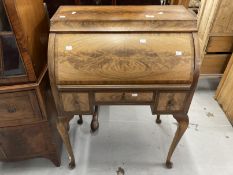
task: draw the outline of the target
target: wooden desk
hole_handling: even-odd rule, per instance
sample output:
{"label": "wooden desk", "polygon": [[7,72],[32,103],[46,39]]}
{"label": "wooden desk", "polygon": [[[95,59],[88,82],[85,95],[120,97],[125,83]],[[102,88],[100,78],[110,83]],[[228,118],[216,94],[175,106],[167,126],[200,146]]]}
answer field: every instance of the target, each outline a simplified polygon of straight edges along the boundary
{"label": "wooden desk", "polygon": [[166,164],[168,168],[172,168],[171,158],[176,146],[184,133],[188,125],[188,110],[198,81],[200,61],[196,32],[196,18],[182,6],[155,6],[85,7],[69,6],[67,7],[61,7],[53,17],[51,21],[50,37],[49,42],[49,68],[51,84],[59,115],[59,119],[57,126],[66,147],[69,157],[71,169],[75,166],[75,161],[68,134],[69,122],[75,114],[80,116],[78,123],[82,124],[82,114],[89,114],[93,115],[91,126],[92,132],[99,128],[98,113],[98,105],[150,105],[153,114],[157,114],[157,123],[161,123],[160,114],[172,114],[178,122],[178,128],[168,154]]}

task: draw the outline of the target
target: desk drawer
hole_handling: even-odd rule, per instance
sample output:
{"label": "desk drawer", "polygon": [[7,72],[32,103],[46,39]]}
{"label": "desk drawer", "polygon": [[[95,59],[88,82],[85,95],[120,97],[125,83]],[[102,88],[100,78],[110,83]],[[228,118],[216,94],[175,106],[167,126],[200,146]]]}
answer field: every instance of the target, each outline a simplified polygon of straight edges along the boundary
{"label": "desk drawer", "polygon": [[95,93],[95,101],[98,102],[131,102],[152,102],[153,100],[153,92],[118,92],[114,93]]}
{"label": "desk drawer", "polygon": [[65,112],[86,112],[90,111],[89,98],[89,94],[87,93],[77,93],[63,92],[62,91],[61,96],[63,107]]}
{"label": "desk drawer", "polygon": [[186,92],[179,92],[175,93],[171,92],[160,92],[159,95],[158,103],[157,107],[157,111],[166,111],[170,112],[174,111],[182,111],[184,110],[185,102],[187,94]]}
{"label": "desk drawer", "polygon": [[207,53],[211,53],[224,52],[232,52],[233,46],[233,36],[212,36],[214,37],[210,37],[206,50]]}
{"label": "desk drawer", "polygon": [[21,120],[30,119],[40,120],[40,118],[42,118],[41,112],[39,106],[36,95],[34,91],[24,91],[22,92],[17,92],[0,94],[0,121],[4,122],[9,121]]}

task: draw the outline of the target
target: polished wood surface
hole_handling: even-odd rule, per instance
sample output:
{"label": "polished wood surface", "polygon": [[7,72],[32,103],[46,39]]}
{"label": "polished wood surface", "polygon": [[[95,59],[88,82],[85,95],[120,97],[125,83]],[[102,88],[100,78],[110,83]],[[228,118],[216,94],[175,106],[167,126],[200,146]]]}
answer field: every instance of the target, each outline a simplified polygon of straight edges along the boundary
{"label": "polished wood surface", "polygon": [[[111,7],[111,11],[103,7],[70,7],[61,7],[52,19],[52,24],[49,41],[48,58],[50,81],[59,117],[57,127],[65,145],[68,155],[70,168],[75,168],[75,160],[68,132],[69,128],[69,122],[75,115],[79,115],[78,125],[83,123],[82,116],[84,114],[92,115],[91,130],[93,133],[99,128],[98,115],[98,105],[150,105],[153,115],[158,115],[157,124],[161,123],[160,115],[165,114],[171,114],[178,121],[178,127],[173,141],[170,147],[166,162],[168,168],[172,168],[171,157],[179,141],[187,128],[189,119],[187,115],[199,77],[200,57],[198,39],[195,26],[196,22],[195,18],[187,12],[184,7],[174,6],[170,15],[176,12],[178,17],[182,12],[182,19],[176,19],[172,18],[169,22],[165,20],[168,16],[155,19],[142,19],[146,12],[155,11],[162,8],[165,11],[171,11],[169,6],[161,7]],[[160,21],[161,27],[154,29],[151,28],[150,23],[158,24]],[[84,106],[89,108],[89,111],[80,111],[80,104],[85,104]],[[174,22],[170,28],[167,23],[178,20],[183,24]],[[134,22],[137,13],[139,17],[137,25]],[[189,18],[193,18],[191,27]],[[80,14],[80,18],[74,16]],[[79,94],[83,94],[81,99]],[[108,25],[101,26],[103,23]],[[179,10],[183,9],[184,13]]]}
{"label": "polished wood surface", "polygon": [[206,54],[202,63],[201,70],[201,74],[209,74],[207,75],[214,74],[223,74],[231,56],[230,54]]}
{"label": "polished wood surface", "polygon": [[233,53],[232,55],[225,71],[216,92],[216,96],[215,96],[217,101],[222,108],[226,115],[230,123],[233,125],[233,107],[232,109],[233,101],[233,90],[232,92],[233,86]]}
{"label": "polished wood surface", "polygon": [[187,93],[183,92],[170,93],[162,92],[160,94],[159,92],[159,97],[157,109],[159,111],[182,111],[184,109]]}
{"label": "polished wood surface", "polygon": [[[17,161],[32,158],[41,157],[50,159],[56,166],[60,165],[61,140],[56,128],[57,112],[48,86],[47,61],[47,46],[49,27],[49,23],[42,0],[0,0],[4,3],[6,11],[6,16],[12,28],[12,31],[1,31],[7,28],[0,29],[0,105],[0,161]],[[2,9],[0,2],[0,11]],[[2,15],[0,19],[2,20]]]}
{"label": "polished wood surface", "polygon": [[28,81],[33,82],[37,80],[40,75],[41,71],[43,70],[47,63],[47,55],[46,55],[48,39],[49,25],[49,20],[47,15],[43,4],[43,0],[16,0],[18,1],[12,0],[3,0],[6,10],[7,15],[12,27],[12,29],[15,35],[20,53],[21,54],[26,71],[28,79]]}
{"label": "polished wood surface", "polygon": [[61,93],[61,98],[63,102],[64,111],[68,112],[72,112],[76,111],[79,112],[81,111],[88,112],[90,111],[89,102],[89,98],[88,93]]}
{"label": "polished wood surface", "polygon": [[97,92],[96,94],[95,92],[95,101],[98,102],[126,102],[124,103],[131,102],[152,102],[153,100],[153,92],[122,92],[110,93],[112,92],[105,93],[101,92]]}
{"label": "polished wood surface", "polygon": [[[199,38],[201,55],[204,63],[205,63],[204,67],[201,69],[205,69],[207,67],[212,67],[213,64],[217,65],[219,63],[219,59],[213,59],[210,61],[206,54],[210,53],[217,54],[231,54],[233,46],[233,24],[232,19],[233,11],[232,13],[233,1],[231,0],[201,0],[201,7],[198,16],[198,34]],[[212,72],[211,75],[215,75],[219,76],[219,73]],[[221,74],[225,71],[222,69]],[[204,60],[206,56],[208,60]],[[221,64],[218,65],[221,66]]]}
{"label": "polished wood surface", "polygon": [[206,50],[207,53],[225,52],[225,53],[229,52],[228,53],[232,52],[233,46],[233,36],[212,36],[214,37],[210,37],[208,43]]}
{"label": "polished wood surface", "polygon": [[7,122],[18,120],[23,120],[30,119],[35,121],[39,121],[42,119],[42,115],[37,101],[36,95],[34,91],[27,91],[23,92],[17,92],[0,94],[0,126],[4,126],[4,122],[9,121]]}
{"label": "polished wood surface", "polygon": [[[170,84],[174,83],[191,84],[193,75],[193,64],[194,52],[192,43],[193,39],[191,34],[178,34],[173,34],[88,34],[61,34],[56,36],[55,41],[55,52],[56,57],[55,64],[56,82],[61,85],[84,84],[147,84],[166,83]],[[70,46],[73,50],[68,50]]]}
{"label": "polished wood surface", "polygon": [[[110,31],[114,32],[121,31],[131,32],[136,31],[177,31],[197,31],[196,25],[197,25],[196,17],[192,13],[188,11],[182,6],[107,6],[109,7],[103,6],[99,7],[91,6],[86,6],[82,7],[78,6],[61,6],[51,20],[51,25],[50,32],[92,32],[96,31],[101,32],[106,31]],[[139,30],[138,26],[141,26]]]}

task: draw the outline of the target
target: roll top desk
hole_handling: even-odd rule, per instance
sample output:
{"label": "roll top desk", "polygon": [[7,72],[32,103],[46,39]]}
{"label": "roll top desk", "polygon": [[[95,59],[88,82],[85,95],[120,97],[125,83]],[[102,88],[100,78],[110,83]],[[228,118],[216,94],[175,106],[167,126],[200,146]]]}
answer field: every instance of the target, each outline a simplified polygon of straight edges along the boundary
{"label": "roll top desk", "polygon": [[51,20],[48,55],[49,55],[49,70],[51,85],[59,115],[59,119],[57,123],[57,127],[68,152],[71,168],[75,167],[75,161],[68,134],[69,122],[75,114],[81,116],[77,123],[82,124],[82,115],[87,114],[94,115],[90,126],[93,132],[99,127],[98,118],[98,106],[103,105],[150,105],[152,113],[157,115],[156,123],[161,123],[160,114],[172,114],[178,122],[178,128],[169,151],[166,163],[167,167],[171,169],[172,165],[170,160],[175,148],[186,129],[188,125],[188,110],[198,81],[200,61],[197,37],[196,18],[186,9],[182,6],[142,6],[94,7],[61,6]]}

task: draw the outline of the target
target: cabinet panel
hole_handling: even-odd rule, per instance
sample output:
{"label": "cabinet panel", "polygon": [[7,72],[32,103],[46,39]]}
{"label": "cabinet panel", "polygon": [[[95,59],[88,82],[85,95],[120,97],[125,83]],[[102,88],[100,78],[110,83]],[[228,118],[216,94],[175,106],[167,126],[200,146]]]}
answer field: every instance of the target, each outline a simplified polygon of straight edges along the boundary
{"label": "cabinet panel", "polygon": [[3,160],[15,160],[21,158],[25,158],[34,156],[39,155],[42,153],[46,153],[50,149],[48,144],[47,143],[48,138],[46,138],[46,133],[50,133],[48,126],[44,125],[45,126],[37,124],[37,126],[30,125],[28,126],[11,127],[7,128],[0,128],[0,159]]}
{"label": "cabinet panel", "polygon": [[7,122],[18,120],[25,120],[29,119],[40,120],[42,117],[40,110],[35,93],[34,91],[22,91],[24,92],[20,92],[8,93],[0,94],[0,123]]}
{"label": "cabinet panel", "polygon": [[211,32],[212,33],[219,33],[232,34],[233,36],[233,22],[232,18],[233,14],[233,1],[231,0],[221,0],[220,3],[219,8],[218,6],[218,11],[215,18]]}

